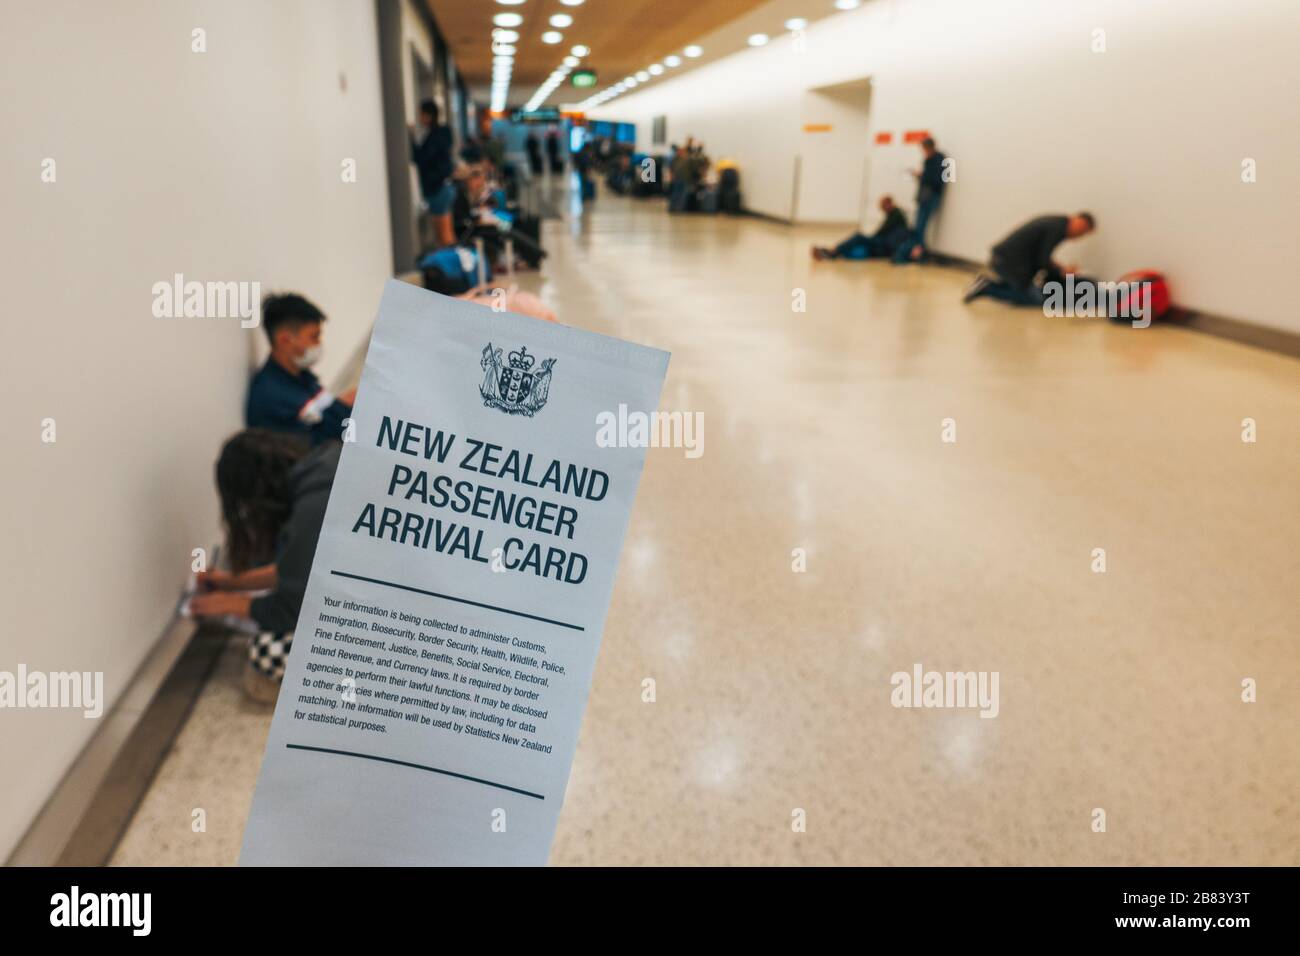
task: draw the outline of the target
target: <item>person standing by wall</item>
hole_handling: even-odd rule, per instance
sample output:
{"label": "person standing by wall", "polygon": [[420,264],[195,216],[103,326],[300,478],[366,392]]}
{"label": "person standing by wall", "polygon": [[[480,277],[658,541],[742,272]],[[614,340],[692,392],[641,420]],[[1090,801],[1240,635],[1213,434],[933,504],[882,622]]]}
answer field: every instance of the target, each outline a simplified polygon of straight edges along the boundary
{"label": "person standing by wall", "polygon": [[929,222],[941,203],[946,182],[945,169],[946,155],[937,150],[934,139],[928,136],[920,142],[924,157],[923,168],[912,172],[918,181],[917,208],[911,244],[902,244],[895,254],[894,262],[921,261],[925,255],[925,233]]}
{"label": "person standing by wall", "polygon": [[435,240],[439,246],[450,245],[454,240],[450,212],[455,193],[449,179],[454,165],[452,155],[453,138],[449,127],[439,124],[438,107],[432,99],[425,99],[420,106],[420,125],[411,131],[411,158],[417,169],[422,197],[433,223]]}

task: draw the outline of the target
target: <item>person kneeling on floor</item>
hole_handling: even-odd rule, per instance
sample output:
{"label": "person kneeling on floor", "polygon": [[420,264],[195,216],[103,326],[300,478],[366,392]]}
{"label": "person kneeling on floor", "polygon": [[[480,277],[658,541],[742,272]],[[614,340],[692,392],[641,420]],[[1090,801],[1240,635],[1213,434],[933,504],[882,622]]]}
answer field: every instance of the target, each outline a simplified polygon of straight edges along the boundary
{"label": "person kneeling on floor", "polygon": [[904,215],[889,195],[881,197],[879,206],[885,217],[880,227],[870,237],[858,231],[832,248],[813,246],[812,257],[818,261],[840,259],[862,260],[870,258],[887,258],[892,256],[897,248],[909,239],[911,234]]}
{"label": "person kneeling on floor", "polygon": [[264,702],[276,699],[293,639],[342,446],[336,439],[310,449],[300,438],[264,429],[249,429],[232,436],[223,447],[215,470],[232,571],[210,570],[199,575],[198,584],[202,591],[190,600],[190,612],[198,618],[217,618],[230,615],[252,619],[260,630],[251,638],[244,685],[249,695]]}
{"label": "person kneeling on floor", "polygon": [[1060,266],[1052,260],[1053,251],[1063,240],[1081,238],[1096,229],[1096,220],[1089,212],[1080,212],[1073,215],[1044,215],[1031,220],[1015,230],[993,247],[989,268],[978,275],[969,286],[962,301],[968,303],[981,296],[987,296],[1014,304],[1041,306],[1045,298],[1044,285],[1076,272],[1077,266]]}

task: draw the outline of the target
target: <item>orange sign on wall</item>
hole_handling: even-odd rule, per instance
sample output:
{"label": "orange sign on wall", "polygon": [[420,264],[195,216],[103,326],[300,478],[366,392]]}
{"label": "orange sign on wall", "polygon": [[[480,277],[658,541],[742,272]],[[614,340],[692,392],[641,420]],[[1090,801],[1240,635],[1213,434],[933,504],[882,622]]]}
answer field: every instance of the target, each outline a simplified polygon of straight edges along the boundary
{"label": "orange sign on wall", "polygon": [[817,133],[830,132],[832,129],[832,124],[822,123],[809,123],[803,125],[803,131],[807,133]]}
{"label": "orange sign on wall", "polygon": [[875,144],[880,145],[887,145],[892,143],[893,137],[892,132],[886,131],[875,133]]}
{"label": "orange sign on wall", "polygon": [[930,133],[926,130],[910,130],[905,132],[904,137],[904,142],[910,144],[917,143],[929,137]]}

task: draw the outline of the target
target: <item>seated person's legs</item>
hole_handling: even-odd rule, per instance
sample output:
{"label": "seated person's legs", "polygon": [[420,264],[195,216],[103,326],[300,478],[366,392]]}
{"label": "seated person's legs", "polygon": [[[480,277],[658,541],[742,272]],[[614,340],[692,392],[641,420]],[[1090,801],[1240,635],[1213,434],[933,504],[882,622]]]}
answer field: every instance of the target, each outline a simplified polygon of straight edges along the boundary
{"label": "seated person's legs", "polygon": [[815,259],[822,260],[845,258],[850,259],[862,259],[869,258],[873,253],[873,246],[871,238],[858,231],[832,248],[814,246],[811,253]]}

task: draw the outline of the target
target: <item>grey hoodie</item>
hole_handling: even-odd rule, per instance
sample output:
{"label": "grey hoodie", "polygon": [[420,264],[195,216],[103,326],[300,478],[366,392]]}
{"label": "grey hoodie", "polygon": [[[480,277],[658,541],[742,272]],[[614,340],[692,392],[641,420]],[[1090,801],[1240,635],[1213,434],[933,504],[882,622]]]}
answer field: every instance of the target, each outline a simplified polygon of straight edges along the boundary
{"label": "grey hoodie", "polygon": [[249,613],[263,630],[278,633],[293,631],[296,627],[342,446],[339,441],[328,441],[314,449],[291,469],[289,476],[290,514],[281,533],[276,562],[278,577],[277,587],[270,593],[253,601]]}

